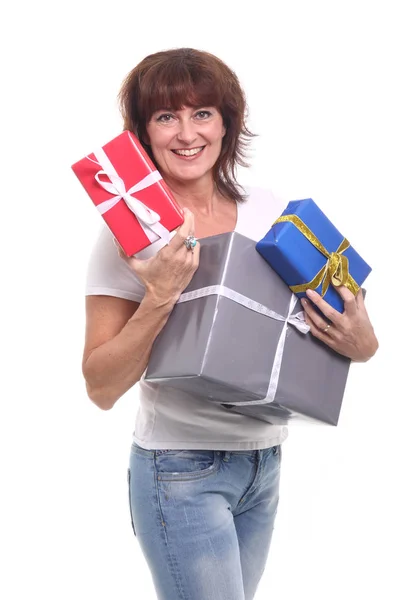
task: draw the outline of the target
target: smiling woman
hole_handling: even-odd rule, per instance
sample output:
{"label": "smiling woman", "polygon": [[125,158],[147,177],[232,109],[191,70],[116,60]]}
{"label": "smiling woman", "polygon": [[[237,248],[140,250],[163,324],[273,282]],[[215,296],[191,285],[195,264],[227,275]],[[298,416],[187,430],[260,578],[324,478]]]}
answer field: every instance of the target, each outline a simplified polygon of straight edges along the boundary
{"label": "smiling woman", "polygon": [[220,111],[216,108],[212,107],[203,108],[199,110],[189,107],[185,107],[181,110],[167,113],[158,110],[151,118],[147,128],[147,139],[151,145],[153,156],[163,173],[164,179],[169,180],[198,180],[209,173],[216,162],[221,152],[222,140],[226,131]]}
{"label": "smiling woman", "polygon": [[[248,143],[253,136],[245,124],[246,106],[244,93],[234,72],[218,58],[211,54],[190,49],[178,49],[153,54],[147,57],[129,73],[124,82],[119,95],[125,129],[135,132],[156,164],[167,169],[162,175],[169,184],[169,179],[196,179],[212,168],[217,188],[222,195],[238,202],[243,201],[244,195],[234,178],[237,165],[246,166],[245,153]],[[190,164],[190,170],[183,167],[183,160],[174,160],[177,155],[185,156],[185,165]],[[199,151],[198,161],[188,157],[196,156]]]}
{"label": "smiling woman", "polygon": [[174,600],[179,597],[192,599],[249,600],[253,598],[264,569],[270,545],[279,496],[281,445],[287,437],[287,429],[226,411],[222,406],[206,402],[195,395],[146,382],[144,376],[154,341],[164,326],[181,294],[191,280],[199,264],[201,238],[221,233],[236,231],[254,240],[258,240],[280,212],[280,205],[269,190],[243,189],[236,180],[236,167],[245,164],[245,150],[252,136],[245,123],[246,105],[244,93],[234,72],[218,58],[206,52],[185,48],[156,53],[143,59],[126,77],[119,95],[125,129],[137,135],[185,213],[185,221],[166,247],[155,243],[138,256],[129,258],[115,248],[108,229],[104,228],[93,251],[88,271],[86,291],[86,339],[83,360],[83,369],[89,397],[102,409],[110,409],[122,395],[138,383],[140,399],[128,469],[129,497],[133,529],[150,567],[159,599]]}
{"label": "smiling woman", "polygon": [[[93,251],[88,271],[86,294],[87,319],[83,369],[90,398],[102,409],[110,409],[124,393],[138,383],[140,400],[128,470],[129,496],[133,528],[150,568],[159,597],[164,600],[189,599],[252,600],[267,561],[278,503],[282,444],[287,436],[287,430],[244,415],[235,414],[192,393],[145,381],[144,377],[153,343],[165,325],[178,299],[191,280],[199,264],[201,244],[195,239],[235,231],[258,242],[284,208],[269,190],[243,189],[236,181],[235,168],[244,164],[244,151],[252,135],[245,124],[246,108],[245,97],[235,74],[218,58],[205,52],[183,48],[159,53],[146,57],[128,75],[121,89],[120,100],[125,129],[134,132],[140,139],[185,213],[185,222],[165,247],[156,242],[138,256],[129,258],[116,249],[108,229],[104,228]],[[365,331],[373,341],[361,299],[357,309],[349,310],[343,326],[347,333]],[[343,331],[333,325],[325,333],[325,344],[334,338],[339,350]],[[238,343],[230,332],[226,332],[226,344]],[[347,334],[347,352],[354,336]],[[308,318],[313,319],[313,313],[307,309]]]}

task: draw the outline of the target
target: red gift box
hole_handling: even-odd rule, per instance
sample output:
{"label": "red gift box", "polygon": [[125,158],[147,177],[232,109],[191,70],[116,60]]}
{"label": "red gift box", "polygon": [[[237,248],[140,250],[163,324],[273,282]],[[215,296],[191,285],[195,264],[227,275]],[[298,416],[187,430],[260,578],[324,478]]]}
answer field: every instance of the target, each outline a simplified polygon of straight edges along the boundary
{"label": "red gift box", "polygon": [[168,244],[171,232],[183,223],[183,212],[172,196],[161,176],[137,138],[132,132],[125,131],[99,149],[72,165],[73,171],[99,211],[111,231],[120,244],[127,256],[132,256],[161,238]]}

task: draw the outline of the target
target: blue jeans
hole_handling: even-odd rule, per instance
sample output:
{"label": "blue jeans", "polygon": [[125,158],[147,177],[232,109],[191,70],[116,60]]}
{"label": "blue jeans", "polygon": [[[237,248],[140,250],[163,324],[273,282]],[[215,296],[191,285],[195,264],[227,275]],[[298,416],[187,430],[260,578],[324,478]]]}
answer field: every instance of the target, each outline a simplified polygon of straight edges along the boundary
{"label": "blue jeans", "polygon": [[253,599],[265,566],[270,545],[278,503],[281,456],[281,446],[276,446],[262,450],[244,451],[183,450],[145,450],[133,443],[128,471],[129,497],[133,529],[150,569],[159,600],[249,600]]}

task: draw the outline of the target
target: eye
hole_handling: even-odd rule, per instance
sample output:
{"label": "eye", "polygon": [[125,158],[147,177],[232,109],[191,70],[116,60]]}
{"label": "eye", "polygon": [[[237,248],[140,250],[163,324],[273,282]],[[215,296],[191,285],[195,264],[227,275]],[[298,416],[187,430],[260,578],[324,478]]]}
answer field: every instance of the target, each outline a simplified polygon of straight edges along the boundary
{"label": "eye", "polygon": [[210,111],[206,110],[201,110],[196,113],[196,118],[200,119],[198,120],[203,120],[211,116],[212,113]]}
{"label": "eye", "polygon": [[157,122],[164,123],[171,123],[174,117],[174,115],[170,113],[161,113],[156,119]]}

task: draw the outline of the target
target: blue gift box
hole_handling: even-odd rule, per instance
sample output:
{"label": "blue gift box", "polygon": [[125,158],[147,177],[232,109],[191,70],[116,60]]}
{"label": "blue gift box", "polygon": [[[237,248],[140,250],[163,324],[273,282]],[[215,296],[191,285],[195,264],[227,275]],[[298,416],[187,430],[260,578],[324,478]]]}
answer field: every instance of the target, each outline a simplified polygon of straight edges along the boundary
{"label": "blue gift box", "polygon": [[[336,276],[348,268],[349,277],[344,279],[343,284],[355,293],[371,272],[371,268],[351,246],[344,237],[334,226],[313,200],[309,199],[291,201],[281,216],[282,222],[275,222],[263,239],[256,244],[256,249],[259,253],[281,277],[289,287],[294,287],[293,292],[300,298],[306,296],[305,291],[299,291],[295,287],[309,284],[320,274],[317,280],[323,279],[324,269],[328,267],[327,279],[325,283],[326,291],[323,299],[339,312],[343,313],[344,309],[343,300],[335,288],[329,275],[329,266],[331,271],[336,269]],[[306,285],[322,295],[324,282],[322,280],[317,287]]]}

